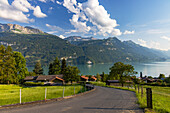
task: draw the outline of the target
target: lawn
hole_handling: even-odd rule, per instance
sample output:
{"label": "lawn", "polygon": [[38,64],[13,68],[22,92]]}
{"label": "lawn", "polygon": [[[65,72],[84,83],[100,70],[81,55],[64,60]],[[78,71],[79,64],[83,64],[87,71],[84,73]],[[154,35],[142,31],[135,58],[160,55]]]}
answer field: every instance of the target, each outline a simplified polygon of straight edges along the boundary
{"label": "lawn", "polygon": [[27,102],[42,100],[45,100],[45,90],[47,87],[46,94],[46,99],[51,99],[61,97],[63,97],[63,88],[65,88],[64,92],[64,96],[67,96],[74,95],[74,87],[75,89],[75,94],[77,94],[83,92],[84,90],[83,86],[79,85],[71,86],[51,86],[27,87],[21,87],[17,85],[0,85],[0,106],[5,105],[20,103],[20,88],[21,90],[21,101],[22,103]]}
{"label": "lawn", "polygon": [[117,88],[125,90],[130,90],[136,92],[136,95],[138,99],[138,102],[141,108],[145,108],[147,107],[146,92],[146,88],[151,88],[152,90],[152,94],[153,106],[153,110],[158,113],[170,113],[170,87],[153,86],[144,85],[143,88],[143,95],[141,95],[141,87],[140,85],[140,89],[138,94],[138,85],[136,85],[136,91],[134,87],[129,87],[131,88],[125,87],[119,87],[113,86],[109,86],[102,82],[90,82],[95,85],[108,87]]}

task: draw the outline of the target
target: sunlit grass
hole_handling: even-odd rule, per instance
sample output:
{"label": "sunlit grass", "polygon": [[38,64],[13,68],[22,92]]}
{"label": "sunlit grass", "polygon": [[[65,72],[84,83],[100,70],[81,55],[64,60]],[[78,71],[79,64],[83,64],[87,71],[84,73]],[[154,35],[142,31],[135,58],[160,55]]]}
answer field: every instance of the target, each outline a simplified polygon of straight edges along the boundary
{"label": "sunlit grass", "polygon": [[63,89],[65,88],[64,92],[64,96],[67,96],[74,95],[74,86],[75,88],[75,94],[77,94],[81,92],[84,92],[84,90],[83,86],[79,85],[71,86],[50,86],[32,87],[21,87],[17,85],[0,85],[0,105],[2,105],[15,104],[20,102],[20,88],[21,90],[21,97],[22,97],[21,101],[22,103],[27,102],[43,100],[45,100],[45,89],[47,88],[46,100],[47,99],[51,99],[61,97],[63,97]]}

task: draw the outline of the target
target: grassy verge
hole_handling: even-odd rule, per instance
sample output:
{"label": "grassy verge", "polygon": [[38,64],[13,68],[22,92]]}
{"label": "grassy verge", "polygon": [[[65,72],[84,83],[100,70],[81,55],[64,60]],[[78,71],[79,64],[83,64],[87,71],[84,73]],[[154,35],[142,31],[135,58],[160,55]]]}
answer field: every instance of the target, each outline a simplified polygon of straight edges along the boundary
{"label": "grassy verge", "polygon": [[154,86],[143,85],[143,90],[143,94],[141,94],[141,88],[142,88],[140,85],[139,88],[139,92],[137,87],[135,91],[135,88],[131,87],[130,88],[126,87],[119,87],[113,86],[109,86],[102,82],[90,82],[93,84],[98,86],[102,86],[116,88],[120,89],[133,91],[136,92],[136,95],[138,99],[138,104],[139,104],[141,108],[145,108],[147,107],[146,92],[146,88],[152,88],[152,92],[153,96],[152,95],[153,103],[153,110],[146,109],[148,110],[145,112],[151,113],[149,112],[165,113],[170,113],[170,87],[166,87]]}
{"label": "grassy verge", "polygon": [[63,88],[65,87],[64,96],[67,96],[74,95],[74,87],[75,89],[75,94],[77,94],[83,92],[84,92],[84,87],[80,85],[69,86],[51,86],[27,87],[21,87],[17,85],[0,85],[0,106],[4,105],[15,104],[20,102],[20,88],[22,93],[21,95],[22,99],[21,98],[22,103],[27,102],[42,100],[45,100],[45,89],[47,88],[46,100],[47,99],[51,99],[61,97],[63,96]]}

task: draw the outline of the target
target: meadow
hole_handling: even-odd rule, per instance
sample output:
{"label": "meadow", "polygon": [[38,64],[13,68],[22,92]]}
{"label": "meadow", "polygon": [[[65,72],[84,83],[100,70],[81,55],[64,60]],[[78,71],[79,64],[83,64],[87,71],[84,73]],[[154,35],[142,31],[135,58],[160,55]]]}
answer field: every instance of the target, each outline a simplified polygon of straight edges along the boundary
{"label": "meadow", "polygon": [[[22,103],[35,101],[44,100],[45,100],[45,89],[47,89],[46,92],[46,99],[51,99],[56,98],[63,97],[63,89],[65,88],[64,92],[64,96],[68,96],[76,94],[83,92],[84,92],[84,87],[80,85],[66,86],[51,86],[27,87],[22,87],[18,85],[0,85],[0,106],[4,105],[15,104],[20,103],[20,88],[21,90],[21,101]],[[75,87],[75,92],[74,90]]]}
{"label": "meadow", "polygon": [[151,113],[149,112],[165,113],[170,113],[170,87],[166,87],[156,86],[143,85],[143,93],[142,95],[141,90],[142,86],[139,85],[139,92],[138,89],[138,85],[136,85],[136,91],[134,87],[125,87],[109,86],[107,85],[103,82],[90,82],[95,85],[109,87],[116,88],[120,89],[133,91],[136,92],[136,95],[138,99],[138,102],[137,102],[140,106],[142,108],[147,108],[146,90],[146,88],[151,88],[152,90],[152,96],[153,106],[153,110],[146,109],[146,112]]}

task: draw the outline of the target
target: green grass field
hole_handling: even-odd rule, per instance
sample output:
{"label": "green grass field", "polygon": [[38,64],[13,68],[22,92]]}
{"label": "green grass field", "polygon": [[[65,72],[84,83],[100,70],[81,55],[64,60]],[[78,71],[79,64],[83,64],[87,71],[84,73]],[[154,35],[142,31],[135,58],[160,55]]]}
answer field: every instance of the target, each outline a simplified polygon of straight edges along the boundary
{"label": "green grass field", "polygon": [[146,92],[146,88],[151,88],[152,90],[152,94],[153,106],[153,110],[158,113],[170,113],[170,87],[166,87],[154,86],[146,86],[148,85],[143,86],[143,95],[141,95],[141,86],[139,89],[140,89],[138,94],[138,90],[137,90],[138,88],[136,86],[136,91],[134,88],[130,87],[131,88],[125,87],[121,87],[111,86],[107,86],[105,83],[101,82],[93,82],[91,83],[95,85],[102,86],[116,88],[120,89],[133,91],[136,92],[136,95],[138,99],[138,102],[141,108],[145,108],[147,107]]}
{"label": "green grass field", "polygon": [[[22,99],[21,100],[22,103],[27,102],[42,100],[45,100],[45,89],[47,88],[46,100],[47,99],[51,99],[61,97],[63,97],[63,90],[64,86],[50,86],[32,87],[21,87],[17,85],[0,85],[0,106],[5,105],[20,103],[20,88],[22,93],[21,94]],[[79,85],[77,85],[73,86],[65,86],[64,96],[67,96],[74,95],[74,87],[75,87],[75,94],[77,94],[83,92],[84,92],[84,90],[83,86]]]}

